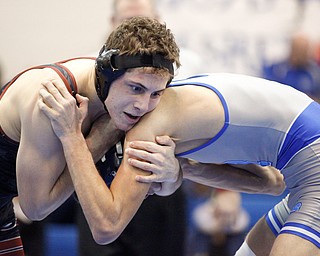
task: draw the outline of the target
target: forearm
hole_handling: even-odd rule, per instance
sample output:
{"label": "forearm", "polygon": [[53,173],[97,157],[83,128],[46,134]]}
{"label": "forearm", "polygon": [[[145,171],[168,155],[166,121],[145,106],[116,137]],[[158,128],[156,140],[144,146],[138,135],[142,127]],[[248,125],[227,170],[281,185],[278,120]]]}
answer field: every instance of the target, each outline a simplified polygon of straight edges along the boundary
{"label": "forearm", "polygon": [[[192,172],[183,170],[183,178],[208,186],[216,188],[225,189],[241,192],[254,193],[256,184],[259,183],[258,177],[249,175],[242,170],[241,172],[237,169],[231,166],[227,165],[203,164],[198,163],[195,168],[197,170]],[[233,172],[231,177],[231,172]]]}
{"label": "forearm", "polygon": [[[98,124],[94,124],[89,134],[86,138],[86,143],[89,150],[95,163],[114,145],[118,142],[121,137],[123,132],[112,128],[113,132],[110,131],[111,127],[105,126],[104,129],[101,126],[101,122],[95,122]],[[47,209],[42,214],[41,218],[45,217],[49,214],[56,209],[67,200],[74,191],[73,183],[67,165],[57,180],[50,191],[48,196],[44,203],[48,206],[43,205],[42,209]],[[106,133],[109,133],[108,139],[102,139],[102,136],[106,136]]]}
{"label": "forearm", "polygon": [[72,135],[72,141],[70,136],[70,140],[63,143],[63,147],[67,163],[69,167],[69,172],[78,198],[89,225],[96,222],[98,224],[102,217],[101,211],[104,207],[102,201],[105,203],[112,201],[111,195],[105,184],[101,178],[96,168],[91,154],[86,145],[85,139],[80,136],[76,137]]}
{"label": "forearm", "polygon": [[[216,164],[207,164],[195,163],[192,168],[183,168],[183,172],[184,178],[209,186],[224,189],[248,193],[256,193],[277,195],[284,190],[284,184],[282,179],[282,175],[277,173],[279,171],[271,167],[262,167],[251,165],[249,169],[238,168],[240,166],[233,166],[225,164],[218,165]],[[250,165],[244,165],[245,168]],[[257,174],[252,172],[257,171]]]}
{"label": "forearm", "polygon": [[[90,152],[86,146],[84,138],[80,136],[69,136],[66,140],[62,139],[66,159],[69,167],[69,171],[79,200],[93,236],[97,243],[102,244],[111,242],[118,237],[125,227],[129,222],[146,195],[149,186],[145,185],[141,191],[137,188],[134,188],[126,181],[130,178],[136,184],[133,173],[131,177],[126,178],[127,174],[123,176],[119,170],[117,176],[109,189],[99,174],[96,168]],[[123,193],[124,189],[124,184],[127,184],[126,193]]]}
{"label": "forearm", "polygon": [[48,200],[47,198],[46,202],[48,206],[46,217],[48,215],[59,207],[71,196],[74,191],[74,187],[67,166],[66,166],[64,170],[59,177],[53,186],[49,193]]}
{"label": "forearm", "polygon": [[[41,220],[45,218],[54,211],[66,201],[71,195],[74,191],[70,176],[68,171],[64,171],[54,183],[50,184],[52,181],[48,180],[44,183],[44,179],[49,179],[46,177],[44,177],[37,182],[32,182],[30,181],[35,179],[29,178],[30,182],[25,179],[24,178],[24,182],[20,182],[19,189],[19,195],[21,208],[25,215],[31,220],[37,221]],[[41,171],[46,172],[43,168]]]}

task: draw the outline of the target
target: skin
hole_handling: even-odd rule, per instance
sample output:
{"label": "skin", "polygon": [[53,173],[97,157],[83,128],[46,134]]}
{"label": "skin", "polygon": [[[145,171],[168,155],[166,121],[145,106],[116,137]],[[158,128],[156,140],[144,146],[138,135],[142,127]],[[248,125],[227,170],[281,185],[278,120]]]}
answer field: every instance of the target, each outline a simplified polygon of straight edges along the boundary
{"label": "skin", "polygon": [[[0,116],[0,123],[2,128],[8,137],[20,143],[17,158],[17,183],[21,206],[28,218],[35,220],[42,219],[64,202],[73,192],[73,188],[70,177],[65,168],[66,164],[60,142],[52,130],[50,123],[44,115],[39,110],[37,106],[38,95],[37,91],[42,87],[41,83],[44,79],[61,80],[55,72],[50,69],[43,69],[41,70],[32,70],[25,73],[11,85],[0,101],[0,108],[2,113],[11,113]],[[102,104],[99,104],[98,98],[91,97],[90,93],[87,89],[86,84],[93,84],[94,61],[89,60],[65,63],[74,73],[77,78],[79,90],[92,98],[89,108],[91,108],[86,119],[83,124],[82,131],[85,133],[89,132],[89,125],[105,113]],[[80,77],[79,70],[83,71]],[[30,184],[37,184],[31,187]],[[92,139],[95,140],[93,135]]]}
{"label": "skin", "polygon": [[258,222],[254,225],[254,228],[250,230],[249,234],[247,235],[246,240],[251,249],[255,252],[256,255],[261,256],[268,256],[272,247],[276,237],[274,235],[270,229],[269,228],[264,218],[260,218]]}
{"label": "skin", "polygon": [[[125,73],[123,76],[116,80],[110,88],[108,96],[105,103],[112,120],[117,128],[126,131],[132,128],[140,119],[143,115],[153,110],[160,101],[160,96],[163,94],[168,78],[149,73],[145,73],[138,69],[133,69],[130,71]],[[122,97],[118,96],[122,94]]]}
{"label": "skin", "polygon": [[[160,16],[158,12],[156,4],[154,0],[113,0],[113,13],[111,17],[110,23],[114,29],[122,22],[125,20],[135,16],[145,16],[155,18],[159,20]],[[237,208],[230,212],[230,207],[237,205],[232,203],[235,198],[240,198],[240,194],[236,192],[224,190],[220,190],[220,195],[226,197],[226,202],[230,202],[230,204],[219,204],[219,212],[222,212],[221,216],[228,216],[227,219],[235,219],[238,213]],[[166,195],[171,194],[164,191],[166,190],[161,188],[169,185],[165,183],[163,184],[153,183],[153,188],[158,190],[155,192],[159,195]]]}
{"label": "skin", "polygon": [[[17,184],[20,204],[23,211],[30,220],[41,220],[61,205],[75,190],[67,168],[63,149],[60,141],[52,129],[50,121],[40,110],[37,105],[39,97],[38,91],[43,87],[42,81],[49,80],[60,84],[65,87],[57,73],[50,69],[40,69],[26,72],[12,84],[1,99],[0,104],[1,113],[0,118],[0,125],[8,137],[20,143],[16,163]],[[99,160],[106,152],[112,146],[123,136],[123,131],[119,130],[106,112],[102,103],[97,96],[95,89],[95,60],[71,60],[64,64],[74,75],[77,82],[78,90],[81,94],[85,95],[91,100],[88,104],[88,112],[82,123],[79,132],[86,135],[86,148],[92,153],[93,163]],[[157,104],[159,96],[167,81],[163,78],[154,83],[155,77],[149,74],[141,75],[141,71],[137,70],[129,73],[113,83],[116,88],[125,87],[132,90],[132,105],[123,106],[128,114],[141,115],[151,110]],[[122,123],[124,129],[132,127],[139,118],[128,118],[124,114],[116,118],[115,123]],[[158,89],[137,94],[133,94],[139,84],[150,83]],[[65,116],[71,122],[78,122],[71,116]],[[151,99],[146,99],[145,95],[149,95]],[[113,116],[118,115],[114,109]],[[107,104],[112,105],[111,99]],[[156,167],[160,169],[164,166]],[[55,94],[59,93],[56,89]],[[145,102],[149,102],[146,106]]]}
{"label": "skin", "polygon": [[[221,104],[216,95],[211,91],[204,88],[195,88],[186,86],[182,86],[177,88],[169,88],[164,95],[160,104],[152,113],[148,115],[131,130],[126,137],[127,141],[131,141],[131,146],[137,149],[146,147],[142,143],[134,140],[140,140],[149,141],[154,135],[164,133],[176,139],[176,153],[184,152],[200,145],[216,135],[224,121],[224,117]],[[270,174],[278,171],[271,167],[262,167],[254,165],[245,165],[231,166],[212,164],[194,164],[194,166],[189,166],[189,170],[185,172],[186,168],[182,166],[185,178],[210,186],[230,188],[239,191],[255,192],[254,184],[260,184],[261,175],[265,175],[264,171],[268,170]],[[262,221],[251,231],[247,240],[249,245],[257,255],[270,255],[290,255],[319,255],[319,249],[313,244],[297,236],[289,234],[282,234],[275,238],[266,224]],[[284,186],[274,190],[268,181],[262,188],[263,193],[280,194],[283,190]],[[242,181],[241,174],[244,170],[256,174],[256,178],[248,177]],[[137,177],[137,180],[144,182],[156,181],[148,177]],[[210,102],[210,109],[204,104],[200,102]],[[148,127],[148,134],[138,132],[146,129]],[[134,156],[134,150],[129,148],[130,153]],[[234,180],[238,183],[239,187],[235,187]],[[276,176],[275,181],[282,178]],[[187,122],[184,120],[192,120],[192,122]],[[211,127],[207,131],[206,127]],[[138,153],[135,158],[138,159]],[[174,122],[174,126],[170,125]],[[163,114],[166,113],[165,118]],[[239,177],[236,176],[238,172]]]}
{"label": "skin", "polygon": [[282,234],[277,237],[276,238],[269,228],[264,218],[261,218],[250,231],[247,237],[246,236],[246,241],[251,249],[252,249],[257,256],[266,256],[299,255],[310,255],[319,256],[320,254],[319,249],[313,244],[306,240],[301,238],[290,234]]}
{"label": "skin", "polygon": [[[156,160],[158,151],[151,142],[155,142],[158,135],[165,134],[176,139],[176,149],[172,144],[167,149],[176,152],[180,152],[203,143],[206,137],[214,136],[211,129],[201,129],[201,139],[196,139],[198,135],[193,132],[198,131],[200,127],[216,127],[213,132],[218,132],[223,123],[223,109],[215,94],[204,88],[197,89],[197,93],[191,92],[188,86],[181,88],[182,94],[171,88],[165,90],[160,102],[154,110],[146,115],[131,129],[127,133],[124,145],[125,151],[122,163],[118,170],[117,174],[109,189],[98,175],[95,176],[96,170],[90,155],[85,147],[85,142],[80,129],[81,123],[85,116],[88,99],[78,95],[77,99],[80,104],[79,108],[75,106],[74,99],[67,93],[65,88],[58,84],[48,83],[45,90],[39,91],[42,97],[39,101],[39,107],[50,119],[56,134],[61,140],[73,182],[94,238],[99,243],[109,243],[118,237],[138,209],[150,187],[150,183],[140,183],[135,180],[137,176],[153,177],[159,182],[168,181],[162,184],[161,191],[172,191],[181,185],[182,176],[179,177],[178,181],[161,173],[160,175],[154,174],[147,176],[141,169],[146,170],[151,167]],[[209,168],[224,169],[220,172],[206,172],[212,175],[211,180],[207,185],[220,185],[222,180],[227,181],[226,186],[243,191],[252,191],[269,192],[273,189],[266,190],[261,173],[267,173],[271,176],[278,176],[274,180],[281,182],[271,184],[279,191],[279,187],[283,190],[284,186],[281,174],[272,171],[266,172],[270,169],[257,166],[242,166],[241,170],[237,166],[223,165],[211,165]],[[118,111],[117,115],[127,111],[126,102],[131,102],[132,96],[124,94],[120,87],[109,92],[117,99],[123,98],[109,105],[106,101],[106,107],[111,107]],[[215,112],[221,112],[221,116],[217,117],[209,111],[203,111],[200,104],[189,104],[199,102],[198,94],[211,102],[215,102]],[[152,92],[164,90],[162,83],[153,89],[152,80],[142,84],[147,88],[146,92],[151,98]],[[136,140],[147,141],[145,151],[129,149],[129,144],[140,143]],[[181,119],[188,119],[192,113],[200,113],[204,113],[204,118],[197,116],[190,128]],[[239,189],[239,182],[234,182],[224,171],[239,181],[244,181]],[[120,116],[119,122],[115,119],[115,125],[121,125],[126,119]],[[61,94],[52,94],[56,86]],[[167,184],[173,184],[177,187],[168,189]],[[182,108],[185,109],[183,117],[179,115]],[[189,138],[194,139],[189,143],[182,143]],[[148,161],[140,161],[137,165],[137,160],[142,158]],[[80,122],[70,122],[71,118]],[[111,116],[113,111],[109,111]]]}
{"label": "skin", "polygon": [[[47,82],[43,84],[48,90],[40,90],[43,101],[39,101],[40,109],[48,115],[52,115],[53,128],[63,144],[63,148],[66,159],[78,159],[68,162],[69,171],[79,200],[93,235],[96,242],[101,244],[109,243],[118,237],[135,213],[149,191],[150,184],[136,182],[134,177],[138,174],[149,174],[136,168],[134,172],[119,170],[109,189],[97,171],[91,156],[85,145],[85,141],[81,129],[81,124],[87,114],[79,113],[75,116],[66,115],[65,118],[53,109],[63,109],[63,113],[72,112],[75,107],[75,101],[66,90],[64,86],[59,83]],[[166,85],[168,78],[158,75],[143,72],[138,68],[126,73],[112,84],[108,97],[105,103],[114,124],[117,128],[128,130],[139,120],[141,116],[153,110],[159,102]],[[162,143],[164,147],[156,144],[151,147],[151,151],[145,152],[145,159],[149,162],[144,170],[161,171],[179,167],[178,162],[174,157],[174,144],[171,140],[159,138],[158,142]],[[77,96],[77,100],[81,107],[89,104],[88,99]],[[48,92],[56,91],[55,84],[64,95],[55,93],[53,98]],[[56,122],[55,117],[67,125],[61,127],[60,123]],[[172,181],[177,181],[176,170],[172,177]],[[167,160],[159,162],[159,157]],[[73,104],[68,103],[65,99],[71,100]],[[52,108],[46,107],[45,102]],[[84,170],[81,166],[86,166]]]}

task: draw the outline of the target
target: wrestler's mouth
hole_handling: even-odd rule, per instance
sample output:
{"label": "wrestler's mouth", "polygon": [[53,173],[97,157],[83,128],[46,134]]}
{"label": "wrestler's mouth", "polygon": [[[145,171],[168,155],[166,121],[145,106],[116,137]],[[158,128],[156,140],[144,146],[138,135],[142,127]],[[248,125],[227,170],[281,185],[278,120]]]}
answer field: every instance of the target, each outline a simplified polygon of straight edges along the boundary
{"label": "wrestler's mouth", "polygon": [[138,122],[141,117],[142,116],[137,116],[129,114],[130,113],[125,113],[125,115],[126,115],[128,120],[132,123],[134,123]]}

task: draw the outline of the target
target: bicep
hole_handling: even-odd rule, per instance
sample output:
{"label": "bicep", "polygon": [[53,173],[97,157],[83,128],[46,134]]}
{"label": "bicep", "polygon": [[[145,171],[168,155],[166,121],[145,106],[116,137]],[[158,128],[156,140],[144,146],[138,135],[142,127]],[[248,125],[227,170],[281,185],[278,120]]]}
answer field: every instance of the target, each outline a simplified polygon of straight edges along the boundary
{"label": "bicep", "polygon": [[61,144],[53,132],[50,123],[43,114],[39,112],[37,106],[35,106],[34,110],[30,111],[30,115],[26,114],[21,118],[21,133],[20,144],[17,157],[17,178],[19,194],[23,197],[23,195],[27,195],[30,200],[35,199],[35,197],[39,197],[47,195],[54,185],[56,181],[61,174],[65,167],[65,160]]}

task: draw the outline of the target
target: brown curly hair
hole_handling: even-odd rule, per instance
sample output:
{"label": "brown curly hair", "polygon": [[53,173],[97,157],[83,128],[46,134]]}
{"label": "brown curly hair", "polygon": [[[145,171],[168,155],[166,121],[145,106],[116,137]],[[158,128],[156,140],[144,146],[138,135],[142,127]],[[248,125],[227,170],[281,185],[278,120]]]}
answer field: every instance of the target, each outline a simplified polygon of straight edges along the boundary
{"label": "brown curly hair", "polygon": [[126,20],[115,29],[109,36],[105,44],[107,49],[119,49],[121,54],[135,55],[136,54],[151,54],[155,53],[162,54],[167,59],[175,64],[176,68],[180,68],[179,54],[180,50],[170,29],[167,29],[166,24],[160,23],[158,20],[146,17],[138,16]]}

